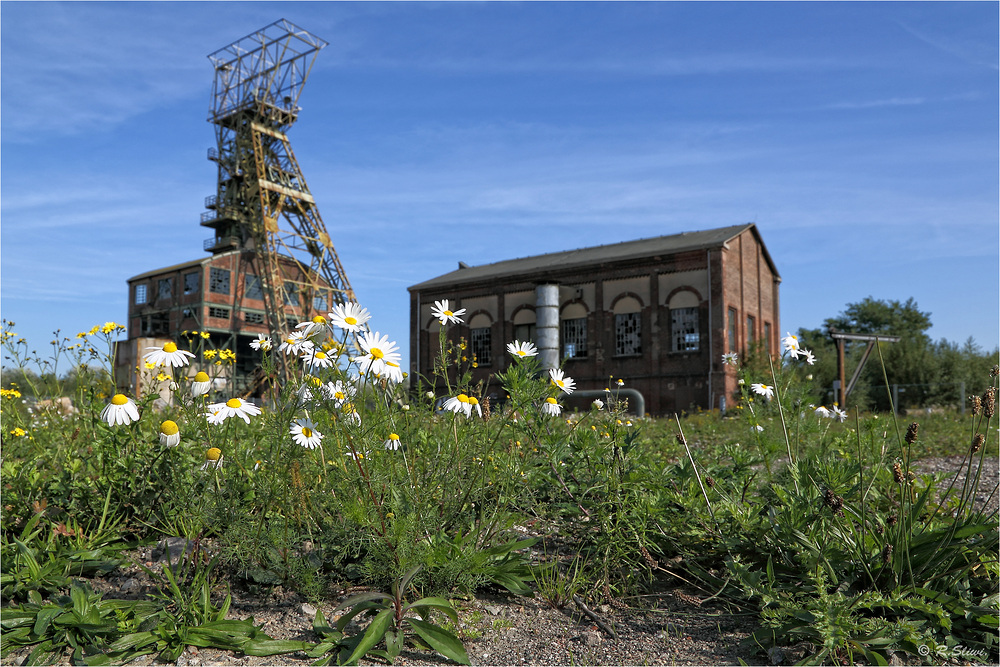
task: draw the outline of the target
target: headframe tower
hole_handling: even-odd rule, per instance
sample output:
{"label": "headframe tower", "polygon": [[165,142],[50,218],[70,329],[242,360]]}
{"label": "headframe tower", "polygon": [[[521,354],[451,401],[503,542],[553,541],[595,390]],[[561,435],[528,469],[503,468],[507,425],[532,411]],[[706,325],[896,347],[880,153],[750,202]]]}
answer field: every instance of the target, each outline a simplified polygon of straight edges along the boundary
{"label": "headframe tower", "polygon": [[299,116],[298,100],[318,52],[329,43],[283,19],[208,55],[215,72],[209,121],[215,125],[216,145],[208,155],[218,166],[217,194],[208,197],[201,224],[214,230],[214,237],[205,242],[204,249],[215,254],[239,250],[247,270],[246,282],[233,290],[234,311],[238,312],[247,289],[263,296],[268,329],[279,336],[289,330],[289,314],[314,311],[325,315],[332,304],[355,300],[352,289],[289,142],[287,132]]}

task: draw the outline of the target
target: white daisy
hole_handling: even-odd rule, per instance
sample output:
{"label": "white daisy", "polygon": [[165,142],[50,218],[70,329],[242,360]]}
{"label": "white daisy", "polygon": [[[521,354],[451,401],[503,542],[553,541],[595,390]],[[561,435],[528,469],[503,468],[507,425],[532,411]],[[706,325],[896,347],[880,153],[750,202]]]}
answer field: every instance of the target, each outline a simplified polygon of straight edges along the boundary
{"label": "white daisy", "polygon": [[194,377],[191,386],[191,394],[195,397],[207,394],[211,388],[211,381],[208,375],[203,371],[199,371]]}
{"label": "white daisy", "polygon": [[565,376],[563,371],[561,369],[553,368],[549,370],[551,383],[567,394],[571,394],[575,388],[575,382],[570,376]]}
{"label": "white daisy", "polygon": [[789,332],[786,332],[786,336],[782,340],[783,349],[788,352],[792,358],[798,358],[799,354],[799,344],[797,336],[794,335]]}
{"label": "white daisy", "polygon": [[799,349],[799,356],[803,357],[808,365],[813,365],[815,362],[815,355],[809,350],[803,349]]}
{"label": "white daisy", "polygon": [[722,355],[722,363],[725,365],[734,366],[738,366],[738,355],[734,352],[727,352]]}
{"label": "white daisy", "polygon": [[388,437],[383,444],[386,450],[393,451],[399,450],[401,446],[399,434],[394,433],[390,433]]}
{"label": "white daisy", "polygon": [[400,384],[404,379],[404,374],[399,364],[388,360],[385,364],[384,373],[380,376],[384,377],[394,384]]}
{"label": "white daisy", "polygon": [[758,432],[762,432],[764,431],[764,427],[760,425],[755,425],[750,428]]}
{"label": "white daisy", "polygon": [[538,351],[535,345],[530,341],[523,341],[525,342],[515,341],[507,345],[507,351],[513,356],[521,358],[528,357],[533,357],[537,355]]}
{"label": "white daisy", "polygon": [[190,364],[190,359],[196,356],[188,351],[178,349],[176,344],[172,342],[168,342],[161,348],[146,348],[147,352],[143,358],[149,363],[156,365],[162,365],[170,367],[182,367]]}
{"label": "white daisy", "polygon": [[166,420],[161,423],[159,435],[159,439],[161,444],[168,447],[176,446],[180,441],[179,429],[176,423],[170,420]]}
{"label": "white daisy", "polygon": [[343,404],[341,407],[342,414],[349,420],[358,425],[362,424],[362,417],[353,403],[348,402]]}
{"label": "white daisy", "polygon": [[205,461],[201,467],[202,471],[210,468],[217,469],[221,469],[223,462],[223,456],[221,450],[215,447],[212,447],[207,450],[205,454]]}
{"label": "white daisy", "polygon": [[214,413],[216,423],[220,423],[231,417],[238,417],[244,420],[248,425],[250,422],[250,416],[255,416],[261,414],[261,409],[252,403],[246,402],[238,398],[231,398],[227,402],[214,404],[209,407],[209,411]]}
{"label": "white daisy", "polygon": [[814,414],[823,418],[830,418],[832,413],[828,409],[823,406],[815,407]]}
{"label": "white daisy", "polygon": [[320,315],[316,315],[309,321],[299,323],[296,328],[302,330],[303,335],[307,338],[326,338],[330,333],[326,318]]}
{"label": "white daisy", "polygon": [[225,419],[226,415],[224,414],[219,406],[225,404],[215,404],[208,406],[208,412],[203,413],[208,423],[215,425],[221,424]]}
{"label": "white daisy", "polygon": [[308,419],[301,419],[294,422],[289,429],[293,440],[299,445],[308,449],[315,449],[319,447],[324,436],[316,428],[314,423]]}
{"label": "white daisy", "polygon": [[768,400],[772,398],[774,394],[774,387],[761,383],[752,383],[751,386],[752,391],[757,394],[763,396]]}
{"label": "white daisy", "polygon": [[592,403],[592,407],[597,410],[601,410],[603,409],[605,404],[604,403],[601,399],[595,399]]}
{"label": "white daisy", "polygon": [[438,319],[440,324],[444,325],[449,323],[456,324],[464,322],[459,316],[465,313],[466,309],[460,309],[454,312],[449,309],[449,300],[445,299],[440,301],[435,301],[435,305],[432,308],[432,315]]}
{"label": "white daisy", "polygon": [[313,347],[303,353],[301,358],[309,367],[328,368],[332,366],[334,359],[321,349]]}
{"label": "white daisy", "polygon": [[475,406],[478,410],[481,417],[481,407],[476,399],[472,398],[462,393],[454,397],[447,399],[442,405],[442,409],[464,414],[469,418]]}
{"label": "white daisy", "polygon": [[542,403],[541,410],[543,414],[556,416],[561,415],[562,407],[555,398],[549,397]]}
{"label": "white daisy", "polygon": [[312,341],[308,340],[302,332],[294,331],[285,336],[282,342],[279,346],[278,351],[290,356],[295,355],[300,355],[305,351],[311,349],[314,345]]}
{"label": "white daisy", "polygon": [[351,399],[355,393],[356,389],[353,385],[345,383],[341,379],[334,382],[328,382],[321,387],[321,391],[326,399],[333,401],[336,408],[340,408],[345,403]]}
{"label": "white daisy", "polygon": [[837,420],[839,422],[844,422],[847,417],[846,411],[842,410],[838,406],[834,406],[832,410],[832,418]]}
{"label": "white daisy", "polygon": [[353,332],[359,332],[364,330],[366,324],[371,317],[367,310],[356,303],[339,304],[335,305],[333,311],[328,314],[333,324],[342,329]]}
{"label": "white daisy", "polygon": [[359,370],[363,374],[370,372],[376,375],[384,374],[387,361],[398,364],[401,360],[401,355],[395,342],[390,341],[387,336],[383,336],[378,332],[367,331],[358,338],[358,344],[365,356],[354,357],[353,361],[359,362]]}
{"label": "white daisy", "polygon": [[259,333],[254,340],[249,343],[251,348],[258,351],[267,351],[271,350],[273,344],[271,339],[267,334]]}
{"label": "white daisy", "polygon": [[140,419],[137,407],[131,399],[122,394],[115,394],[108,405],[102,411],[100,417],[111,426],[119,425],[127,425]]}

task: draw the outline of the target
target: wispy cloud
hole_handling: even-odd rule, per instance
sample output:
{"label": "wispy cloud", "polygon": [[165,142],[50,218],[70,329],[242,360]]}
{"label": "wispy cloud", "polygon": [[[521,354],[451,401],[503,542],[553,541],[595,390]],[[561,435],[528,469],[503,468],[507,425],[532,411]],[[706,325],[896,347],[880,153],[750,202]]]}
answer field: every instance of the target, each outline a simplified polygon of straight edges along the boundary
{"label": "wispy cloud", "polygon": [[[908,22],[896,21],[900,27],[915,38],[937,50],[960,59],[965,62],[974,65],[996,70],[1000,67],[996,42],[981,41],[972,39],[966,30],[959,36],[948,34],[941,28],[918,28]],[[990,29],[995,39],[995,23]]]}
{"label": "wispy cloud", "polygon": [[831,109],[867,109],[883,107],[906,106],[915,106],[924,104],[928,101],[922,97],[914,97],[912,98],[892,98],[866,101],[846,102],[848,101],[833,103],[820,108]]}

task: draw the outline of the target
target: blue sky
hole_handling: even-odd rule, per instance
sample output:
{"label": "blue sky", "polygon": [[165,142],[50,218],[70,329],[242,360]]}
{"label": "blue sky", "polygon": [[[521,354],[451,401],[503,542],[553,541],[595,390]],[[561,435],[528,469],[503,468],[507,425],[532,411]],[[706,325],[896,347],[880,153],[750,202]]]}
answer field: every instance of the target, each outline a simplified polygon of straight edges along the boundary
{"label": "blue sky", "polygon": [[140,272],[200,257],[209,230],[198,225],[206,196],[215,193],[215,171],[205,154],[215,140],[208,116],[213,71],[206,55],[283,17],[331,42],[320,54],[299,102],[304,111],[288,135],[353,288],[374,316],[373,326],[408,347],[408,287],[456,268],[548,252],[755,221],[781,274],[781,329],[813,328],[863,298],[914,300],[932,316],[931,338],[997,347],[1000,316],[998,4],[993,2],[779,3],[268,3],[75,3],[3,1],[0,8],[0,311],[41,352],[57,327],[68,337],[107,320],[126,321],[126,279]]}

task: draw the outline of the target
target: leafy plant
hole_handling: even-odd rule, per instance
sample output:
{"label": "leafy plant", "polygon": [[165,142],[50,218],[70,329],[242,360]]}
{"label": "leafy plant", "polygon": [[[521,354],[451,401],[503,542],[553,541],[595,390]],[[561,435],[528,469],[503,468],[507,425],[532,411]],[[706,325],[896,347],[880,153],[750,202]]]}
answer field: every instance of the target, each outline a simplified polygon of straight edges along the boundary
{"label": "leafy plant", "polygon": [[[420,568],[415,566],[393,585],[391,594],[376,592],[361,593],[346,600],[334,610],[349,609],[336,621],[336,629],[328,626],[322,613],[318,610],[314,622],[314,629],[323,639],[308,655],[321,659],[314,664],[357,664],[361,658],[370,655],[392,662],[408,642],[420,648],[430,649],[460,664],[471,664],[461,641],[450,631],[432,621],[432,611],[439,611],[457,624],[457,613],[447,600],[437,597],[426,597],[407,603],[402,597]],[[351,621],[363,615],[371,619],[364,631],[345,637],[344,632]],[[384,641],[384,649],[374,648]]]}

